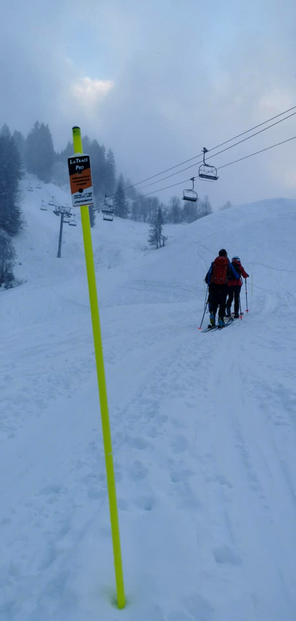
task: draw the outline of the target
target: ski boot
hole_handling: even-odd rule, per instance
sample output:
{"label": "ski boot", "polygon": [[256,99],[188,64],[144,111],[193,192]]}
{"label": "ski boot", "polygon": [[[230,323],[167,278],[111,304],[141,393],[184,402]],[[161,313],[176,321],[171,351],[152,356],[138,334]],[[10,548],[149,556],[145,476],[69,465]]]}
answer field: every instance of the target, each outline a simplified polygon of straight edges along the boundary
{"label": "ski boot", "polygon": [[218,324],[219,328],[221,328],[225,327],[225,324],[224,319],[220,318],[219,317]]}
{"label": "ski boot", "polygon": [[212,313],[210,313],[210,324],[213,328],[215,325],[215,315]]}

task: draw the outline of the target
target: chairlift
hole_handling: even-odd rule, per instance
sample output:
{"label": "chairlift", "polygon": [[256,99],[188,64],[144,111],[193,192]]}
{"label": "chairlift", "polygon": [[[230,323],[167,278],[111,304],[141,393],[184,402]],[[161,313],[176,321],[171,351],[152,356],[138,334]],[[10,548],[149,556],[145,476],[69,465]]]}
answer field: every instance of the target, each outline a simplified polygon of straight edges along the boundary
{"label": "chairlift", "polygon": [[210,165],[206,163],[205,159],[205,155],[208,151],[204,146],[203,151],[203,162],[204,163],[199,166],[199,177],[203,179],[205,179],[209,181],[214,181],[218,180],[217,169],[213,166]]}
{"label": "chairlift", "polygon": [[114,217],[114,208],[111,200],[105,195],[104,202],[104,203],[101,210],[103,214],[103,220],[109,221],[113,221]]}
{"label": "chairlift", "polygon": [[66,224],[69,224],[70,222],[70,216],[69,212],[64,212],[63,222]]}
{"label": "chairlift", "polygon": [[75,217],[76,219],[76,215],[74,214],[72,214],[70,218],[69,225],[70,226],[76,226],[77,224]]}
{"label": "chairlift", "polygon": [[103,220],[109,221],[113,221],[114,217],[114,209],[112,208],[104,208],[106,207],[102,208],[103,218]]}
{"label": "chairlift", "polygon": [[37,184],[36,187],[37,189],[41,189],[41,185],[39,184]]}
{"label": "chairlift", "polygon": [[47,211],[47,206],[44,201],[43,199],[40,207],[41,210]]}
{"label": "chairlift", "polygon": [[33,192],[33,188],[29,183],[29,185],[27,189],[28,191]]}
{"label": "chairlift", "polygon": [[52,198],[49,202],[48,200],[48,205],[50,206],[54,206],[55,208],[56,204],[55,199],[52,195]]}
{"label": "chairlift", "polygon": [[192,182],[192,189],[187,189],[183,190],[183,200],[194,202],[197,202],[198,198],[198,194],[197,193],[194,189],[194,183],[195,177],[193,177],[190,179]]}

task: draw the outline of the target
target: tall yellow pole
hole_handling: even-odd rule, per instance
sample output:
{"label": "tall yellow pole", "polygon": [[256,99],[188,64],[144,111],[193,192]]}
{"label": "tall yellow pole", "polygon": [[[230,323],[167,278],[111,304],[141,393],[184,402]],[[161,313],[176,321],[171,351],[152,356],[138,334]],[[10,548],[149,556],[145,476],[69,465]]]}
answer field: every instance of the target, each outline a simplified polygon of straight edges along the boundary
{"label": "tall yellow pole", "polygon": [[[125,608],[125,598],[121,551],[115,479],[112,448],[111,431],[110,426],[103,352],[98,301],[97,293],[95,272],[88,205],[81,206],[81,214],[89,292],[92,322],[97,374],[104,445],[109,501],[111,528],[112,532],[117,598],[117,604],[120,609]],[[73,137],[74,153],[83,153],[80,127],[73,127]]]}

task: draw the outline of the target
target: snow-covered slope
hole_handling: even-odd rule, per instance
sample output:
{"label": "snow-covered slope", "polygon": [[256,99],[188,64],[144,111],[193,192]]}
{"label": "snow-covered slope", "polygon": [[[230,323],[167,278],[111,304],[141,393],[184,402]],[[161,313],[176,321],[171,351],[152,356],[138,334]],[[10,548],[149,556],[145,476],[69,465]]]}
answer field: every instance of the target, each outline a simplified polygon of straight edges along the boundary
{"label": "snow-covered slope", "polygon": [[[61,259],[56,258],[59,222],[50,210],[40,212],[41,199],[48,201],[52,195],[63,205],[70,197],[50,183],[38,190],[32,176],[33,192],[27,192],[28,178],[23,183],[23,208],[27,226],[16,241],[19,262],[17,275],[26,281],[21,287],[0,293],[1,363],[0,466],[1,505],[0,618],[4,621],[292,621],[296,619],[296,412],[294,311],[296,300],[296,273],[295,250],[296,201],[280,199],[264,201],[217,213],[189,226],[167,227],[168,245],[159,251],[147,249],[147,225],[116,219],[111,223],[99,219],[92,232],[95,256],[113,440],[127,605],[121,612],[109,603],[114,599],[114,575],[99,405],[80,219],[76,228],[66,227]],[[231,255],[239,255],[246,270],[254,277],[248,282],[249,314],[226,330],[205,334],[198,330],[205,298],[204,274],[221,246]]]}

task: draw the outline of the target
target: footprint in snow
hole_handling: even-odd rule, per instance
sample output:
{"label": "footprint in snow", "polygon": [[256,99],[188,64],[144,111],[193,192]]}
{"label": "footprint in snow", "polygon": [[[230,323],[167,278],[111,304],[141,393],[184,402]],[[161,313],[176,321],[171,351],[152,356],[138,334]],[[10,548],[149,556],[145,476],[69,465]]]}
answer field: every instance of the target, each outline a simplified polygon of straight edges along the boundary
{"label": "footprint in snow", "polygon": [[142,480],[147,476],[148,470],[140,461],[137,460],[129,467],[128,472],[129,479],[132,480],[137,481]]}
{"label": "footprint in snow", "polygon": [[222,564],[228,564],[237,565],[241,564],[241,560],[237,553],[230,547],[226,545],[221,545],[223,546],[218,547],[213,550],[214,557],[217,563]]}
{"label": "footprint in snow", "polygon": [[129,510],[129,506],[128,502],[124,499],[122,498],[118,498],[118,509],[123,511],[127,511]]}
{"label": "footprint in snow", "polygon": [[154,508],[155,504],[155,498],[153,494],[148,494],[148,495],[140,497],[139,498],[137,502],[137,506],[141,509],[146,511],[150,511]]}
{"label": "footprint in snow", "polygon": [[187,425],[182,421],[177,419],[173,419],[172,421],[172,425],[177,429],[186,429],[187,427]]}
{"label": "footprint in snow", "polygon": [[139,450],[143,450],[147,448],[148,447],[148,443],[142,438],[140,437],[130,438],[130,445],[135,448]]}
{"label": "footprint in snow", "polygon": [[186,482],[189,476],[194,475],[194,473],[193,471],[184,469],[184,470],[175,471],[171,472],[170,476],[172,483],[179,483]]}
{"label": "footprint in snow", "polygon": [[148,431],[147,434],[150,438],[154,438],[153,439],[157,437],[158,433],[157,428],[156,426],[152,426]]}
{"label": "footprint in snow", "polygon": [[215,617],[214,609],[202,595],[196,594],[192,595],[183,600],[185,607],[189,614],[192,621],[214,621]]}
{"label": "footprint in snow", "polygon": [[200,510],[202,505],[201,505],[200,501],[196,498],[195,494],[190,485],[188,479],[190,476],[194,475],[194,472],[189,470],[183,469],[185,470],[175,470],[170,473],[170,477],[171,481],[174,485],[172,489],[173,494],[177,496],[177,507],[182,508],[187,508],[195,510]]}
{"label": "footprint in snow", "polygon": [[188,443],[187,439],[184,436],[180,435],[176,435],[171,444],[174,453],[178,454],[184,452],[188,447]]}

